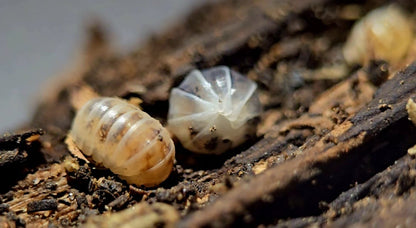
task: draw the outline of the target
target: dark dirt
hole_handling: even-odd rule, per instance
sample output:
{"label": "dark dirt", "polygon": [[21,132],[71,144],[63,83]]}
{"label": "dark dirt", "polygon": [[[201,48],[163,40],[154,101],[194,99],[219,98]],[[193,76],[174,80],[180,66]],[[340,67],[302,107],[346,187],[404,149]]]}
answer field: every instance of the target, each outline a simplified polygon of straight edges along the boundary
{"label": "dark dirt", "polygon": [[[408,99],[416,97],[416,63],[394,66],[382,60],[371,60],[364,66],[346,66],[342,56],[342,46],[354,22],[371,9],[387,4],[387,1],[353,1],[302,0],[288,1],[260,0],[256,1],[227,1],[207,4],[197,9],[181,22],[166,31],[155,36],[127,55],[122,55],[111,49],[104,29],[97,24],[91,27],[79,68],[71,72],[71,80],[56,87],[47,99],[41,101],[31,123],[26,129],[42,129],[13,134],[0,139],[0,171],[5,177],[0,189],[0,225],[6,227],[45,227],[76,226],[99,227],[112,226],[203,227],[254,226],[266,227],[347,226],[412,226],[416,224],[415,193],[416,161],[406,151],[416,143],[416,129],[408,119],[405,106]],[[170,88],[179,84],[191,69],[226,65],[256,81],[260,88],[260,99],[264,107],[257,133],[257,138],[219,156],[195,155],[176,144],[176,161],[170,177],[159,186],[152,188],[129,185],[111,172],[71,156],[68,147],[64,142],[76,110],[70,100],[76,92],[89,87],[102,96],[118,96],[126,99],[141,98],[143,110],[166,124]],[[416,5],[410,1],[398,1],[410,12],[414,12]]]}

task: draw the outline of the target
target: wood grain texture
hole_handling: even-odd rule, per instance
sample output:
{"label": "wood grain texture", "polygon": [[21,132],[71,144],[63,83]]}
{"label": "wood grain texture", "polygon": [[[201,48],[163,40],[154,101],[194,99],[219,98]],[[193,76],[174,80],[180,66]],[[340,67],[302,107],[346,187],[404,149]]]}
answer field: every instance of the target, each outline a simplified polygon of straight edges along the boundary
{"label": "wood grain texture", "polygon": [[[208,4],[194,11],[182,22],[155,36],[140,47],[123,56],[110,48],[101,29],[95,28],[85,52],[83,64],[72,81],[64,84],[39,105],[30,125],[45,128],[46,134],[40,138],[41,146],[35,149],[43,160],[35,165],[32,176],[15,177],[8,188],[1,194],[4,210],[10,210],[0,220],[4,224],[25,222],[29,225],[81,225],[87,221],[92,226],[100,224],[100,217],[120,223],[126,215],[126,223],[131,222],[129,210],[123,214],[123,209],[141,205],[164,203],[181,215],[179,220],[163,220],[167,226],[194,227],[284,226],[299,227],[314,225],[334,227],[380,225],[414,225],[415,210],[411,207],[415,197],[415,159],[407,154],[407,149],[415,144],[416,129],[407,118],[405,104],[416,92],[416,64],[405,65],[415,59],[412,53],[398,67],[377,59],[364,66],[346,66],[342,57],[342,46],[354,21],[372,9],[388,3],[384,1],[348,2],[314,0],[279,1],[261,0],[256,1],[227,1]],[[219,156],[206,156],[192,154],[175,141],[177,152],[173,171],[169,178],[156,188],[146,188],[129,185],[109,171],[96,169],[93,165],[78,159],[62,160],[68,153],[64,140],[77,108],[72,101],[79,91],[90,90],[102,96],[116,96],[129,100],[140,99],[143,110],[166,124],[169,91],[183,80],[184,76],[193,69],[210,67],[224,64],[258,82],[260,100],[265,107],[257,134],[257,138]],[[28,213],[19,204],[45,199],[46,194],[58,201],[57,211]],[[24,193],[19,200],[12,198],[23,192],[42,191],[41,197],[30,199]],[[399,5],[416,13],[414,4],[409,1],[400,1]],[[58,175],[49,176],[43,170],[60,170]],[[52,181],[49,187],[34,180]],[[150,213],[145,216],[153,215],[152,208],[145,206]],[[397,67],[403,71],[393,73]],[[135,223],[145,218],[139,216]]]}

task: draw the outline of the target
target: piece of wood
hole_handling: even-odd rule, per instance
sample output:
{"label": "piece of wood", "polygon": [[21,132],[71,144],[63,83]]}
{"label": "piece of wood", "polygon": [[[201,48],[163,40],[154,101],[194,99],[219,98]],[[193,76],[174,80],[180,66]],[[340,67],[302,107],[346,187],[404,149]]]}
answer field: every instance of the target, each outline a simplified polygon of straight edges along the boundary
{"label": "piece of wood", "polygon": [[[351,3],[322,0],[304,0],[286,1],[264,0],[252,1],[244,0],[209,3],[195,10],[182,22],[163,33],[156,35],[142,46],[125,55],[117,54],[106,41],[105,30],[96,25],[90,31],[85,51],[81,56],[81,65],[70,74],[72,79],[55,88],[39,105],[30,126],[42,127],[47,133],[40,138],[40,146],[33,149],[38,159],[29,175],[13,176],[13,180],[0,196],[6,216],[0,217],[1,224],[16,224],[25,223],[29,226],[59,226],[80,225],[86,222],[94,228],[110,220],[120,225],[138,222],[147,216],[156,216],[155,223],[170,226],[195,227],[219,227],[249,225],[286,226],[325,225],[334,226],[379,224],[400,212],[401,221],[415,214],[410,207],[414,197],[414,160],[405,151],[414,144],[415,127],[407,120],[405,105],[416,89],[416,65],[412,64],[383,84],[389,74],[388,63],[376,60],[364,67],[350,67],[343,64],[341,48],[353,23],[348,13],[359,13],[354,19],[386,2],[382,1]],[[165,123],[170,89],[178,84],[191,69],[209,67],[221,64],[227,65],[255,80],[259,85],[260,99],[265,109],[257,139],[219,156],[205,156],[192,154],[176,143],[176,163],[170,177],[157,188],[130,186],[108,170],[102,170],[79,159],[65,157],[72,151],[64,142],[76,111],[88,95],[117,96],[132,100],[140,99],[143,110]],[[161,202],[168,205],[175,219],[160,219],[160,213],[149,205]],[[54,207],[45,207],[50,210],[27,213],[27,208],[49,199]],[[148,212],[136,218],[130,214],[140,213],[133,209],[135,205]],[[398,218],[387,224],[398,225]],[[411,199],[408,203],[403,200],[407,195]],[[416,8],[411,3],[408,9]]]}
{"label": "piece of wood", "polygon": [[[287,161],[280,165],[270,169],[252,180],[232,190],[223,196],[221,200],[203,210],[192,215],[183,222],[182,227],[224,226],[248,223],[260,224],[264,222],[272,222],[278,219],[295,214],[315,213],[319,211],[318,205],[319,201],[332,199],[333,191],[343,190],[347,176],[357,169],[358,160],[364,158],[371,153],[384,153],[385,149],[373,151],[368,150],[369,142],[377,136],[381,139],[380,135],[389,127],[399,128],[400,122],[407,121],[406,104],[408,99],[414,97],[416,93],[416,63],[411,65],[404,71],[399,73],[392,79],[387,82],[377,91],[373,100],[355,115],[335,128],[312,146],[303,149],[302,155]],[[405,149],[416,141],[406,142],[400,137],[402,145]],[[381,104],[386,104],[391,108],[385,109],[380,107]],[[391,155],[392,158],[402,156],[404,153]],[[392,137],[388,143],[398,143]]]}

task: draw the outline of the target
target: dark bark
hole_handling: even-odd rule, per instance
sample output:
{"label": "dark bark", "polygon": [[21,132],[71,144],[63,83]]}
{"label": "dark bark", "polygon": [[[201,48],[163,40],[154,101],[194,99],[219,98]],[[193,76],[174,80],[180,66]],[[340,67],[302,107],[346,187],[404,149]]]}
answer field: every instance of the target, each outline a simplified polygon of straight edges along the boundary
{"label": "dark bark", "polygon": [[[38,106],[30,127],[42,127],[47,132],[37,141],[26,140],[43,132],[36,131],[0,138],[0,170],[2,174],[17,170],[2,187],[0,210],[4,215],[0,217],[0,222],[5,225],[26,223],[36,226],[56,225],[60,226],[79,225],[89,220],[88,226],[101,226],[107,219],[115,224],[140,224],[149,216],[156,216],[152,223],[158,225],[189,227],[214,227],[258,225],[303,227],[314,224],[324,226],[415,224],[414,215],[416,165],[413,158],[407,155],[407,149],[416,143],[415,128],[407,118],[405,104],[416,92],[416,64],[412,64],[383,84],[388,74],[386,61],[374,61],[367,67],[347,67],[343,62],[341,48],[354,21],[344,14],[355,6],[343,1],[309,0],[283,1],[264,0],[260,1],[227,1],[208,4],[194,11],[181,23],[154,37],[138,49],[122,56],[110,48],[103,29],[95,24],[90,31],[90,38],[83,54],[82,65],[71,73],[73,80],[62,85]],[[223,64],[241,72],[259,83],[261,100],[264,106],[257,138],[220,156],[205,156],[192,154],[176,143],[177,157],[173,172],[167,180],[155,189],[129,185],[107,170],[99,169],[78,159],[64,159],[69,150],[64,142],[76,109],[71,99],[81,91],[92,89],[100,95],[143,99],[142,109],[165,123],[170,89],[178,84],[191,69],[209,67]],[[386,3],[382,1],[355,2],[364,13]],[[416,7],[406,1],[400,1],[411,10]],[[140,216],[132,216],[136,211],[144,210]],[[140,209],[130,209],[140,201]],[[106,211],[111,211],[102,217],[94,217]],[[170,214],[169,219],[162,217],[164,213]],[[330,68],[331,74],[323,75]]]}

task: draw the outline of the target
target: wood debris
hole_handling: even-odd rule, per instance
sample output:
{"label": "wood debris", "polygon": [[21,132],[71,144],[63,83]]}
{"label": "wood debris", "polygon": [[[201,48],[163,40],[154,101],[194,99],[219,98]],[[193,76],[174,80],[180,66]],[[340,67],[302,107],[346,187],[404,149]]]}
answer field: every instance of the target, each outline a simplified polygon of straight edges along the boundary
{"label": "wood debris", "polygon": [[[391,70],[407,64],[393,65],[383,60],[371,60],[364,66],[346,66],[342,56],[342,47],[355,20],[389,1],[358,2],[354,3],[320,0],[304,0],[286,1],[264,0],[252,1],[245,0],[208,3],[192,12],[184,21],[151,39],[125,56],[112,52],[99,29],[92,31],[78,75],[74,80],[63,85],[40,103],[28,128],[42,127],[46,133],[33,131],[0,138],[0,171],[6,174],[14,167],[19,171],[8,177],[0,192],[0,226],[85,226],[89,227],[116,226],[219,227],[260,226],[294,227],[317,226],[343,227],[348,226],[415,226],[416,166],[413,149],[407,150],[416,144],[416,128],[408,118],[415,119],[406,109],[411,110],[416,96],[416,63],[410,64],[396,72]],[[260,99],[265,108],[257,134],[258,138],[219,156],[200,155],[189,152],[176,143],[177,156],[172,173],[166,181],[154,188],[129,185],[111,172],[70,155],[80,152],[64,143],[79,102],[90,95],[121,97],[141,106],[145,112],[165,123],[170,89],[179,84],[191,69],[211,67],[216,65],[225,65],[245,74],[259,84]],[[416,7],[412,1],[400,1],[399,6],[416,13]],[[406,59],[406,63],[413,61],[411,52]]]}

